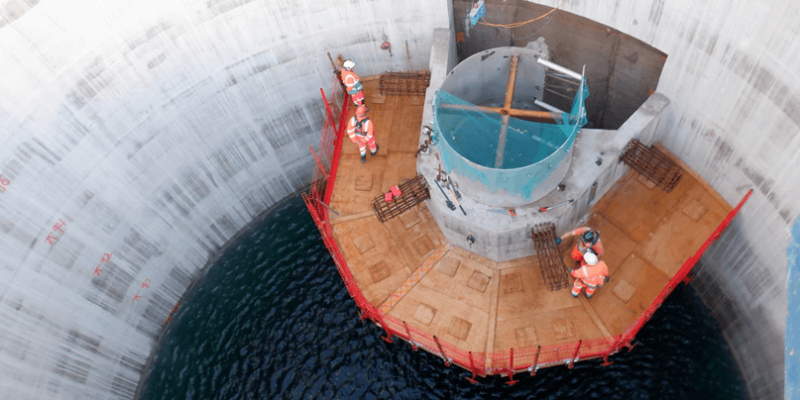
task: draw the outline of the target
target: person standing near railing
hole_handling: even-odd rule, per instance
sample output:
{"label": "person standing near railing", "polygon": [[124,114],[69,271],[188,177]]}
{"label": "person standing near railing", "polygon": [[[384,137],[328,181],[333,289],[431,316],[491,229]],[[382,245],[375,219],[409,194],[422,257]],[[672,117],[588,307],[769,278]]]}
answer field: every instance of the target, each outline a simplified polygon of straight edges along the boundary
{"label": "person standing near railing", "polygon": [[363,106],[364,104],[363,86],[360,82],[359,76],[352,71],[355,65],[355,63],[351,60],[346,60],[343,64],[342,70],[340,71],[342,83],[344,84],[348,93],[356,106]]}

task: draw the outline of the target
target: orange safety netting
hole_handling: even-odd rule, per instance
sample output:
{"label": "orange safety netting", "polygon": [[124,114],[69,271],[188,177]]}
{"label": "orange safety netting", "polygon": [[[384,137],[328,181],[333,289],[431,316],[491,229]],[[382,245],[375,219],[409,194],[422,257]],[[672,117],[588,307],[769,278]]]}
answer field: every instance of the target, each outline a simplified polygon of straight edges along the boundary
{"label": "orange safety netting", "polygon": [[[514,372],[529,371],[533,376],[539,368],[557,365],[567,365],[571,368],[579,360],[601,358],[607,363],[608,357],[625,347],[631,348],[631,342],[644,324],[648,321],[670,293],[682,282],[689,283],[689,273],[711,243],[718,238],[751,195],[752,190],[747,193],[694,255],[689,258],[647,309],[624,333],[614,336],[517,349],[510,349],[504,352],[489,353],[468,351],[397,319],[381,311],[369,302],[360,290],[334,238],[327,207],[322,204],[329,202],[335,181],[345,124],[341,123],[348,113],[350,102],[338,81],[334,80],[333,96],[327,97],[322,93],[326,109],[326,115],[319,147],[319,154],[310,191],[302,196],[326,246],[329,251],[349,293],[360,310],[362,319],[371,319],[386,332],[385,340],[389,341],[396,336],[410,343],[414,349],[421,348],[442,358],[448,366],[451,362],[473,373],[471,381],[477,376],[508,374],[511,380]],[[340,111],[337,116],[334,110]]]}

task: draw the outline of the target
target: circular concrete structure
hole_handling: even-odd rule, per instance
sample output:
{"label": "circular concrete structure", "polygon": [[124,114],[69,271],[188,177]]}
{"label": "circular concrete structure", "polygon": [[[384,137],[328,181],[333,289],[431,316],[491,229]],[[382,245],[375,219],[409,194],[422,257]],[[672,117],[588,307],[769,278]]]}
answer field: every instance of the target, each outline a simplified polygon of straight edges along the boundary
{"label": "circular concrete structure", "polygon": [[[554,189],[565,176],[569,168],[573,141],[584,120],[570,117],[569,110],[565,113],[542,112],[543,117],[534,118],[515,114],[519,112],[544,110],[534,102],[544,97],[546,68],[536,60],[546,55],[546,46],[540,45],[534,49],[513,47],[494,48],[473,55],[460,63],[448,74],[436,96],[434,125],[445,168],[459,184],[463,192],[481,203],[502,207],[519,207],[534,202]],[[573,80],[572,95],[577,98],[578,89],[583,89],[584,85]],[[584,113],[582,98],[575,105],[577,115]]]}

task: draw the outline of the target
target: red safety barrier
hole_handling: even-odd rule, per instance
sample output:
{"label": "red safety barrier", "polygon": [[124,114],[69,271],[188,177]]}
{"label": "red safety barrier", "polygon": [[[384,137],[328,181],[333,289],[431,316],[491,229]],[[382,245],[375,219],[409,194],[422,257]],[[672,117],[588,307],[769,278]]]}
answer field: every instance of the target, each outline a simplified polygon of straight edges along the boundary
{"label": "red safety barrier", "polygon": [[558,365],[566,365],[570,368],[580,360],[602,358],[605,366],[609,364],[608,357],[625,347],[632,348],[631,342],[642,327],[650,318],[679,283],[688,281],[688,274],[707,249],[724,231],[751,195],[752,189],[747,193],[694,255],[688,259],[640,317],[621,335],[524,348],[495,353],[473,352],[461,348],[401,320],[381,312],[367,300],[360,290],[334,238],[328,210],[321,202],[328,204],[334,187],[344,133],[350,101],[338,81],[334,80],[330,98],[321,90],[326,112],[311,188],[307,194],[303,192],[302,197],[349,293],[359,309],[362,319],[370,319],[385,331],[384,339],[390,342],[394,336],[409,342],[414,350],[421,348],[442,358],[447,367],[453,362],[473,374],[466,379],[475,382],[475,377],[496,374],[507,374],[510,384],[516,383],[512,376],[516,372],[527,370],[534,376],[539,368]]}

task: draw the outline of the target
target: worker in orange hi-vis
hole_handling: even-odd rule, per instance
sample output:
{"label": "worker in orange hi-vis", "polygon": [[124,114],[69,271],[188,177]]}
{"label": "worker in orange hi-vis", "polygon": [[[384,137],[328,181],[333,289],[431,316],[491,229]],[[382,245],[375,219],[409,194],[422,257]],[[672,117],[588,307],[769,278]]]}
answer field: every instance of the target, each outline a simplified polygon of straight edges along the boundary
{"label": "worker in orange hi-vis", "polygon": [[343,63],[343,67],[340,73],[342,82],[346,86],[346,91],[350,94],[353,101],[356,106],[360,106],[364,105],[363,87],[358,76],[352,70],[356,64],[351,60],[347,60]]}
{"label": "worker in orange hi-vis", "polygon": [[571,257],[578,265],[583,259],[583,255],[590,250],[599,258],[604,255],[604,249],[600,239],[600,232],[587,227],[582,227],[566,233],[557,241],[559,243],[564,240],[573,236],[579,236],[578,242],[573,249],[571,253]]}
{"label": "worker in orange hi-vis", "polygon": [[368,145],[372,156],[378,152],[379,147],[376,143],[374,135],[374,125],[366,115],[367,109],[365,106],[359,106],[356,110],[356,115],[349,120],[348,127],[348,132],[351,142],[358,144],[362,163],[366,163],[366,149]]}
{"label": "worker in orange hi-vis", "polygon": [[583,256],[583,261],[580,267],[571,271],[571,275],[575,280],[571,292],[573,297],[578,297],[582,289],[586,288],[585,292],[587,299],[592,297],[598,287],[602,287],[605,282],[608,275],[608,268],[604,261],[599,261],[596,254],[589,250]]}

